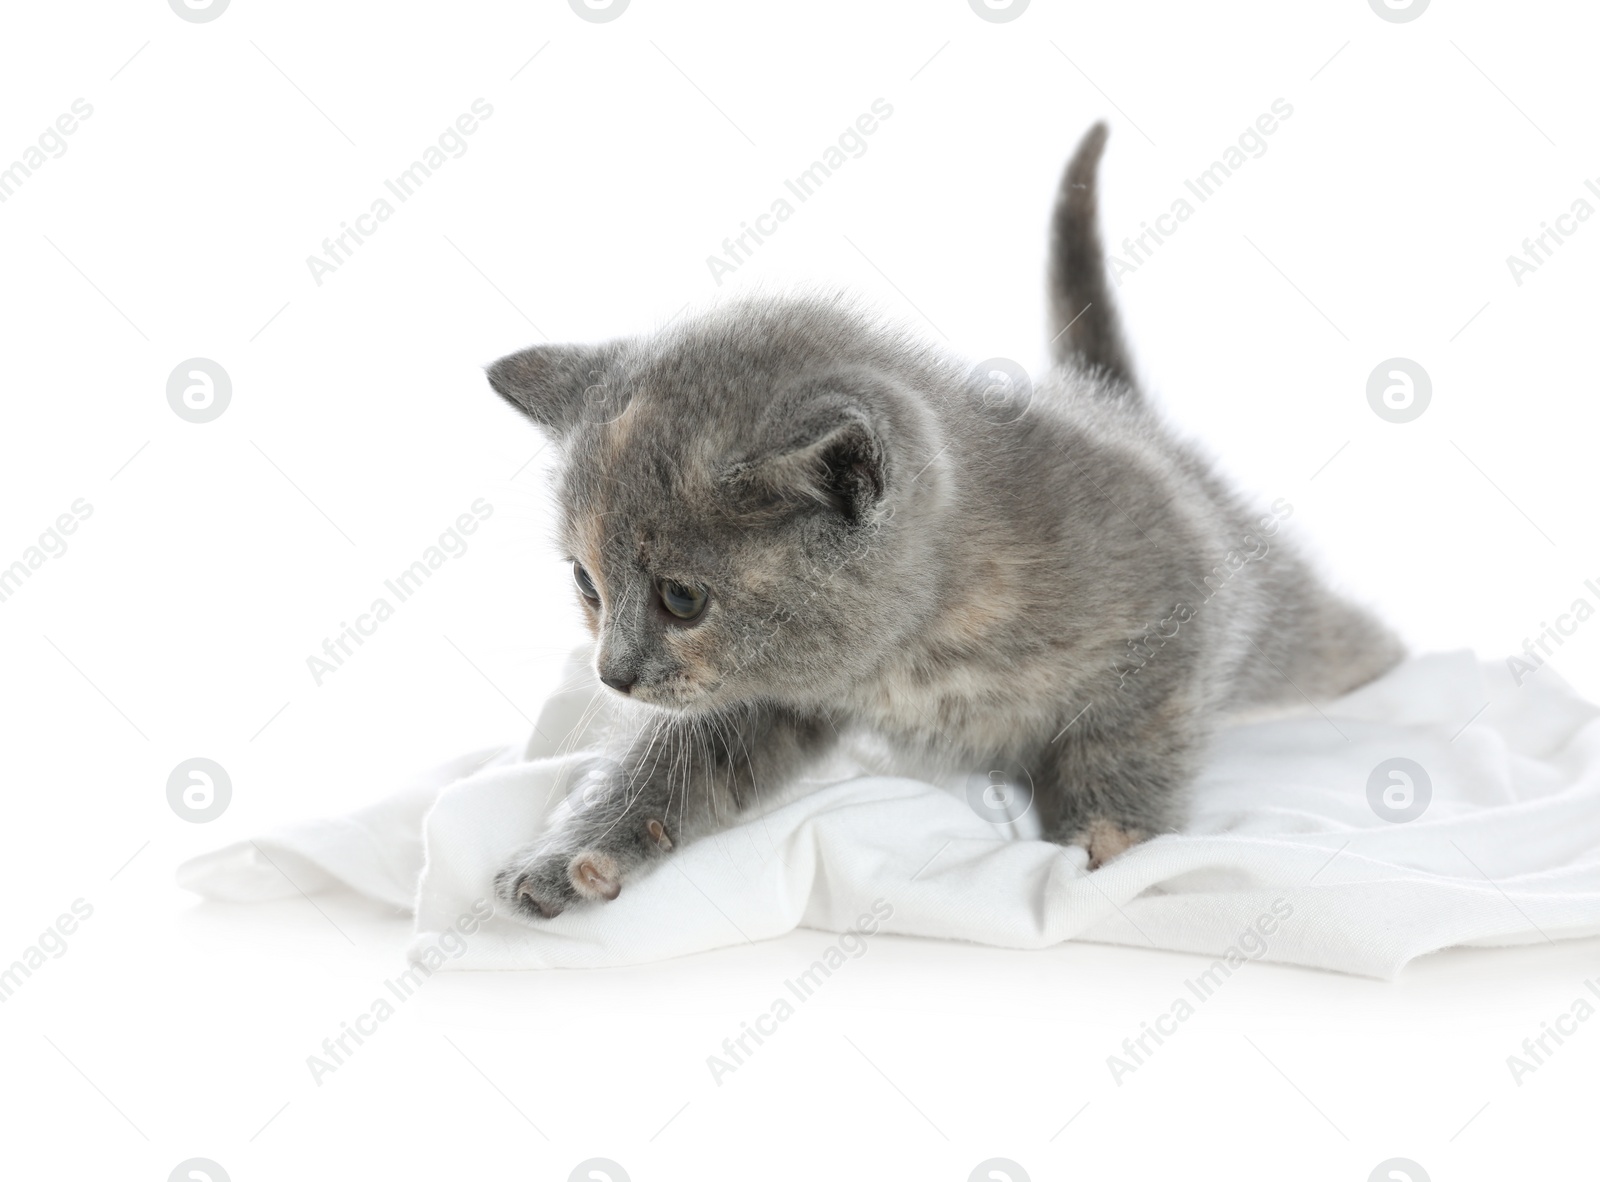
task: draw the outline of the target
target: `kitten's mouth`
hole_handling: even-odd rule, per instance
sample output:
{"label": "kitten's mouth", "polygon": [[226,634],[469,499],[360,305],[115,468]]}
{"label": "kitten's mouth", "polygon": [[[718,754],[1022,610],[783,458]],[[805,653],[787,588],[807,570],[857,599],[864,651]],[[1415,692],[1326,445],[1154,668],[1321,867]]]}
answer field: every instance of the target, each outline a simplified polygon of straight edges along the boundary
{"label": "kitten's mouth", "polygon": [[710,700],[722,683],[721,679],[705,684],[688,682],[676,679],[650,685],[636,685],[628,696],[634,700],[676,713],[688,713],[697,708],[709,705]]}

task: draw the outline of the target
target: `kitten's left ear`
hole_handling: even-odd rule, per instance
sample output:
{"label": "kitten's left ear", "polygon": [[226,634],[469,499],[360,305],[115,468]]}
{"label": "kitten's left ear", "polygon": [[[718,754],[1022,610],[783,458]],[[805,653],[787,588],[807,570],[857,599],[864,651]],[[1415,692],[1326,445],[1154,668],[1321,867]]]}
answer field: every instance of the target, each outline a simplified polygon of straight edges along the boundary
{"label": "kitten's left ear", "polygon": [[622,408],[614,403],[621,394],[608,388],[603,378],[611,356],[610,348],[573,345],[540,345],[499,359],[487,368],[487,378],[492,388],[504,399],[557,438],[564,437],[577,427],[586,414],[609,412],[605,417],[614,417]]}

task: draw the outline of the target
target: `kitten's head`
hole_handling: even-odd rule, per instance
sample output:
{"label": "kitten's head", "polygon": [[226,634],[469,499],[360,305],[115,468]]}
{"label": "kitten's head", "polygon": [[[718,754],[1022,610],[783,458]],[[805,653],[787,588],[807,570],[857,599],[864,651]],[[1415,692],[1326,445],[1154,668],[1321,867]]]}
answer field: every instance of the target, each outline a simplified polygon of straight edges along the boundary
{"label": "kitten's head", "polygon": [[681,710],[709,709],[756,699],[817,706],[872,663],[916,617],[914,607],[932,594],[917,564],[926,547],[915,526],[946,489],[939,432],[925,398],[952,378],[943,364],[833,299],[743,305],[646,338],[589,346],[545,345],[503,358],[487,371],[493,389],[548,433],[560,447],[561,538],[573,570],[562,574],[597,640],[596,670],[607,685],[640,701]]}

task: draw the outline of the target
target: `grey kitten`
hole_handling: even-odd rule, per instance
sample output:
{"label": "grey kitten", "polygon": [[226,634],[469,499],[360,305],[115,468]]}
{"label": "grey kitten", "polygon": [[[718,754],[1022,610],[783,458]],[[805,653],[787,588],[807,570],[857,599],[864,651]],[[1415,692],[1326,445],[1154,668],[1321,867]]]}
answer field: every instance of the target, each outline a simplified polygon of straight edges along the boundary
{"label": "grey kitten", "polygon": [[771,796],[852,728],[869,728],[898,746],[963,768],[1008,767],[1031,779],[1034,805],[1048,840],[1086,846],[1093,866],[1184,821],[1185,792],[1210,729],[1224,712],[1341,694],[1391,668],[1403,651],[1385,625],[1325,587],[1275,533],[1284,510],[1255,511],[1153,413],[1137,389],[1107,287],[1097,224],[1095,177],[1107,130],[1098,124],[1083,139],[1064,175],[1053,217],[1049,290],[1056,365],[1021,415],[998,413],[970,368],[830,297],[747,302],[641,339],[529,348],[489,367],[490,385],[560,445],[561,531],[605,686],[649,708],[629,751],[591,790],[571,795],[547,834],[498,875],[499,896],[527,916],[553,917],[577,899],[612,900],[629,877]]}

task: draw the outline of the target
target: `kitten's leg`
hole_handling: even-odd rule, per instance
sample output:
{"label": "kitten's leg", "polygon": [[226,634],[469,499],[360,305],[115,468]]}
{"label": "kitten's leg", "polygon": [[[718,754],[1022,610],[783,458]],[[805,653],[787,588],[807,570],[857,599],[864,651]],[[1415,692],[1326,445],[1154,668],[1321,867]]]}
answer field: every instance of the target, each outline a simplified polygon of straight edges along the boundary
{"label": "kitten's leg", "polygon": [[1102,709],[1102,719],[1092,722],[1093,708],[1047,748],[1039,762],[1043,773],[1037,786],[1035,804],[1046,840],[1086,847],[1092,869],[1154,835],[1177,830],[1185,817],[1188,785],[1195,774],[1203,731],[1202,716],[1194,707],[1170,697],[1155,706],[1128,710],[1127,703],[1109,724],[1110,710]]}
{"label": "kitten's leg", "polygon": [[728,826],[744,811],[786,786],[803,765],[829,748],[837,735],[829,721],[758,707],[716,718],[664,715],[641,733],[622,763],[592,774],[571,793],[541,840],[519,852],[496,878],[497,897],[526,916],[551,918],[579,899],[606,901],[617,897],[625,880],[686,842]]}

